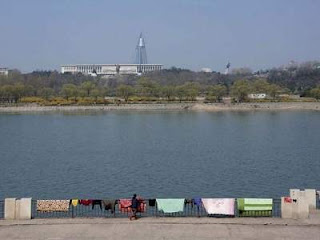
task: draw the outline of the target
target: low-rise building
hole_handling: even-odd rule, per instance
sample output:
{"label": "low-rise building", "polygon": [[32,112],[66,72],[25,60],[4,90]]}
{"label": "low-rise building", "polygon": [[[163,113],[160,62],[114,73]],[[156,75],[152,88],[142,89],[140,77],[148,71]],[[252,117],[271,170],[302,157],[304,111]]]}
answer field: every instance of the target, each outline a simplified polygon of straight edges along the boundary
{"label": "low-rise building", "polygon": [[212,69],[208,68],[203,68],[202,67],[201,72],[210,73],[212,72]]}
{"label": "low-rise building", "polygon": [[267,95],[266,93],[251,93],[253,94],[248,94],[248,98],[251,99],[264,99],[268,96]]}
{"label": "low-rise building", "polygon": [[302,97],[300,95],[286,94],[280,94],[276,96],[280,98],[297,99],[300,99]]}
{"label": "low-rise building", "polygon": [[0,68],[0,75],[2,75],[7,76],[9,72],[10,71],[6,68]]}
{"label": "low-rise building", "polygon": [[61,66],[61,73],[69,73],[73,74],[80,73],[88,75],[96,76],[99,75],[106,76],[110,76],[119,74],[126,75],[138,75],[143,73],[155,71],[159,71],[161,70],[163,65],[159,64],[77,64],[75,65],[65,65]]}

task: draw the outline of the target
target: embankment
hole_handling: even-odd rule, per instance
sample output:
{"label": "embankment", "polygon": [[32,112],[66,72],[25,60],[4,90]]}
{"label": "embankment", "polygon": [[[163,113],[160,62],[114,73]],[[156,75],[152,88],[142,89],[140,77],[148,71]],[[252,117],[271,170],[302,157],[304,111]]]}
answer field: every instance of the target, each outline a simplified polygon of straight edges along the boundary
{"label": "embankment", "polygon": [[307,110],[320,111],[320,102],[281,102],[279,103],[247,103],[231,104],[215,103],[211,104],[197,103],[179,103],[157,104],[149,103],[151,104],[131,104],[109,105],[75,106],[77,105],[69,106],[41,106],[35,105],[13,106],[0,106],[0,113],[14,113],[37,112],[57,112],[90,111],[112,111],[116,110],[143,111],[186,111],[184,110],[193,111],[242,111],[265,110],[269,111],[272,110],[276,111],[281,110]]}

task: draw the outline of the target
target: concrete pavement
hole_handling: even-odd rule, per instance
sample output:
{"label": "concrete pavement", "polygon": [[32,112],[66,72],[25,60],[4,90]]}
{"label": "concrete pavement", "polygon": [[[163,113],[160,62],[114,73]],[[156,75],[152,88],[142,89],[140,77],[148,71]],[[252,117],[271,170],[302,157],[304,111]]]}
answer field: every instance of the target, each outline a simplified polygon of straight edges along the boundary
{"label": "concrete pavement", "polygon": [[77,219],[37,219],[26,221],[0,221],[0,239],[45,239],[49,240],[72,239],[139,239],[239,239],[313,239],[320,240],[320,223],[319,219],[298,220],[288,220],[268,218],[241,218],[227,219],[205,218],[143,218],[136,221],[130,221],[127,219],[96,219],[81,218]]}

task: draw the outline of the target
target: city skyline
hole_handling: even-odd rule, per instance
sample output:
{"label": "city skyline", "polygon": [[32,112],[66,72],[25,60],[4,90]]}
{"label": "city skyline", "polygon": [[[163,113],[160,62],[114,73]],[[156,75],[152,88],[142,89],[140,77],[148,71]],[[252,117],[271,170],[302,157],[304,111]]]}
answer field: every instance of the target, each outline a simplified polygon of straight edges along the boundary
{"label": "city skyline", "polygon": [[320,32],[315,30],[320,19],[317,10],[320,6],[320,2],[314,1],[270,1],[266,2],[248,1],[206,1],[182,0],[164,1],[160,4],[141,0],[133,2],[127,1],[118,2],[97,0],[93,1],[82,0],[76,1],[47,1],[31,0],[27,2],[2,0],[0,14],[0,24],[2,31],[0,42],[0,67],[16,68],[24,72],[36,70],[59,70],[61,65],[66,64],[123,63],[133,63],[135,59],[135,51],[137,36],[142,32],[145,38],[148,51],[148,59],[150,63],[161,63],[167,68],[173,66],[195,70],[207,67],[215,71],[223,72],[226,64],[230,61],[233,68],[242,67],[248,67],[254,70],[265,69],[282,65],[294,60],[300,62],[311,60],[319,60],[320,52],[318,45],[320,38]]}

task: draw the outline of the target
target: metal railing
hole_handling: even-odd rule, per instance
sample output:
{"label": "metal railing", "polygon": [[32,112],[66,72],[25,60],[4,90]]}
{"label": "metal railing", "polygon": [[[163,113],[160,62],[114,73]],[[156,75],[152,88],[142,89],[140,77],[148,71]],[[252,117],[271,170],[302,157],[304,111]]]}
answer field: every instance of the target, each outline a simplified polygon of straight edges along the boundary
{"label": "metal railing", "polygon": [[4,219],[4,201],[0,200],[0,219]]}
{"label": "metal railing", "polygon": [[[97,204],[93,209],[92,206],[85,206],[80,204],[75,207],[71,204],[67,212],[47,212],[37,211],[37,201],[32,199],[32,218],[79,218],[84,217],[93,218],[97,217],[110,218],[117,218],[126,217],[130,216],[131,212],[120,212],[118,204],[116,204],[114,213],[111,213],[110,210],[105,210],[102,206],[101,210]],[[149,206],[149,201],[147,198],[145,201],[147,205],[146,212],[136,214],[141,217],[226,217],[217,215],[214,216],[208,215],[203,206],[198,207],[194,205],[190,204],[185,204],[184,211],[179,213],[174,213],[168,214],[158,211],[157,206]],[[262,217],[264,216],[281,217],[281,199],[273,199],[273,209],[270,216],[270,211],[258,211],[252,212],[248,215],[244,214],[239,214],[237,207],[237,199],[235,202],[235,217]],[[4,201],[0,199],[0,219],[4,219]],[[316,208],[320,210],[320,198],[317,193]]]}
{"label": "metal railing", "polygon": [[[62,212],[49,212],[37,211],[37,201],[32,199],[32,218],[98,218],[126,218],[131,215],[131,211],[120,211],[119,209],[118,200],[113,213],[109,210],[105,210],[102,205],[101,209],[99,205],[92,206],[92,205],[87,206],[79,204],[76,206],[70,205],[68,211]],[[202,206],[197,206],[190,203],[185,203],[183,212],[173,213],[163,213],[157,209],[157,205],[153,206],[149,206],[149,200],[147,199],[145,200],[146,206],[145,212],[138,212],[137,215],[139,217],[229,217],[223,215],[208,215],[204,207]],[[239,214],[237,207],[237,202],[235,202],[235,215],[230,217],[244,217],[248,216],[253,217],[281,217],[281,199],[273,199],[273,210],[266,213],[266,211],[255,211],[248,215],[243,214]]]}

